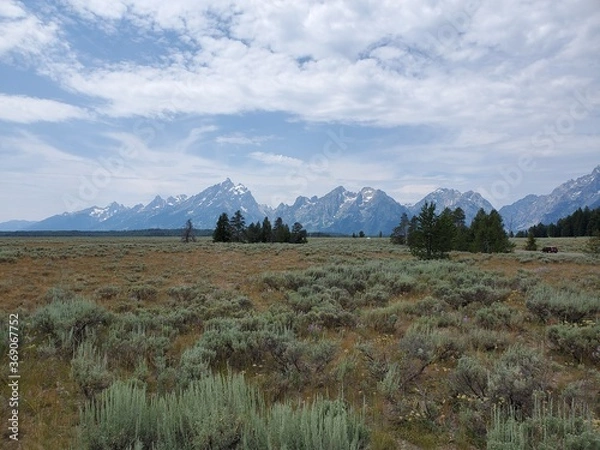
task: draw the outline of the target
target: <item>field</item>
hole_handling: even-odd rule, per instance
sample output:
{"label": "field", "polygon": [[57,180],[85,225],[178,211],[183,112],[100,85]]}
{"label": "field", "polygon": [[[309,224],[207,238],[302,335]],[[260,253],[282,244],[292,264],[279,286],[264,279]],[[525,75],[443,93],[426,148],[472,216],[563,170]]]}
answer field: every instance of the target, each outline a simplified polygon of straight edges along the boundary
{"label": "field", "polygon": [[[425,262],[414,259],[404,246],[391,245],[387,239],[316,238],[303,245],[279,244],[214,244],[208,238],[184,245],[175,238],[4,238],[0,239],[0,306],[3,356],[9,354],[9,317],[18,313],[19,442],[12,442],[7,424],[11,416],[8,357],[0,368],[2,404],[2,448],[51,449],[142,449],[151,438],[141,432],[144,423],[132,427],[136,442],[114,429],[133,420],[162,420],[160,411],[182,409],[186,392],[201,396],[220,389],[253,399],[250,413],[246,405],[214,414],[220,422],[195,421],[189,432],[197,444],[188,448],[241,448],[249,421],[234,411],[246,411],[264,432],[259,438],[276,442],[284,422],[300,436],[312,422],[311,439],[332,440],[316,421],[335,424],[337,443],[343,433],[348,439],[348,448],[404,449],[521,448],[500,445],[525,434],[541,445],[563,439],[563,448],[600,448],[600,261],[584,253],[586,238],[538,239],[538,246],[557,245],[559,254],[522,251],[526,239],[515,239],[515,253],[495,255],[452,253],[450,260]],[[138,398],[142,419],[127,416],[126,407],[111,410],[110,398]],[[198,380],[209,382],[205,393]],[[183,420],[172,429],[184,429]]]}

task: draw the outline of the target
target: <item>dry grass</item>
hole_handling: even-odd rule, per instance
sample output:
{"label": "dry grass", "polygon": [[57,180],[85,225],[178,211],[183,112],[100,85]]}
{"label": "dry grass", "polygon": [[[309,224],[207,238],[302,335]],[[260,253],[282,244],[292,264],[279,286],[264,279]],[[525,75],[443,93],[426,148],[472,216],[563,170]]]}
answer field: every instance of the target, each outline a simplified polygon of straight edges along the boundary
{"label": "dry grass", "polygon": [[[111,311],[124,311],[157,306],[174,307],[167,292],[169,288],[179,286],[204,286],[248,297],[259,312],[283,300],[285,293],[264,288],[260,276],[267,272],[305,269],[313,266],[348,263],[360,264],[375,260],[413,260],[405,248],[391,245],[387,239],[311,239],[308,244],[299,246],[280,244],[269,245],[215,244],[207,239],[185,245],[174,238],[122,238],[22,239],[2,238],[0,242],[0,254],[5,256],[0,263],[0,311],[6,320],[9,313],[19,312],[24,323],[29,314],[49,301],[45,296],[49,289],[58,287],[94,300]],[[20,424],[22,438],[18,446],[1,448],[69,448],[75,435],[79,409],[84,400],[71,377],[69,364],[59,359],[40,357],[33,343],[24,335],[21,342],[22,372]],[[391,352],[410,324],[405,317],[392,335],[382,335],[368,327],[324,332],[339,343],[339,351],[334,361],[333,367],[348,367],[330,378],[329,384],[317,386],[309,385],[300,395],[309,398],[318,393],[336,394],[343,391],[345,398],[360,408],[363,404],[381,448],[390,448],[392,442],[410,440],[424,448],[444,448],[437,439],[460,439],[447,433],[438,434],[419,424],[393,424],[383,418],[387,407],[356,347],[359,342],[372,342],[379,350]],[[538,240],[539,245],[556,245],[562,252],[556,255],[533,254],[519,250],[509,255],[452,254],[452,259],[466,261],[471,266],[510,277],[523,274],[553,285],[576,285],[593,292],[600,289],[600,266],[581,252],[585,244],[583,238]],[[553,356],[558,369],[553,375],[555,385],[562,386],[589,375],[591,370],[598,379],[597,368],[574,367],[566,358]],[[427,390],[440,389],[454,363],[440,362],[429,366],[423,373],[421,388]],[[524,329],[507,330],[508,340],[538,345],[543,330],[539,324],[527,322]],[[192,347],[202,330],[194,328],[175,337],[167,356],[175,361],[186,348]],[[153,286],[157,291],[156,299],[131,300],[131,288],[140,285]],[[515,290],[505,303],[526,314],[523,295]],[[392,298],[390,304],[397,302],[415,303],[423,297],[419,292]],[[250,378],[268,385],[268,375],[256,368],[247,372]],[[1,367],[0,375],[7,380],[7,367]],[[3,382],[0,394],[6,398],[8,391]],[[1,417],[6,417],[7,408],[3,405]],[[516,240],[518,250],[524,241]],[[4,431],[3,444],[7,443]]]}

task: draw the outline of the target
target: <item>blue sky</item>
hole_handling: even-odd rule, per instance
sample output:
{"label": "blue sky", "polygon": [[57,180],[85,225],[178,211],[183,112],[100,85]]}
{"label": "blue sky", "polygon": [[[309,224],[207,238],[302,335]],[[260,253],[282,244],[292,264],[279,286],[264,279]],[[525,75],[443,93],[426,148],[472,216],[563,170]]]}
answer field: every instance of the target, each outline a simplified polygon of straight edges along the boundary
{"label": "blue sky", "polygon": [[545,194],[562,182],[590,172],[600,161],[600,6],[597,0],[574,0],[569,2],[456,0],[442,1],[275,1],[213,2],[190,0],[86,0],[26,1],[0,1],[0,221],[15,219],[39,220],[49,215],[117,201],[129,206],[150,201],[156,195],[194,194],[228,177],[247,186],[260,203],[276,206],[280,201],[291,203],[299,195],[323,195],[340,184],[353,191],[365,186],[380,188],[402,203],[413,203],[437,187],[479,191],[498,208],[531,193]]}

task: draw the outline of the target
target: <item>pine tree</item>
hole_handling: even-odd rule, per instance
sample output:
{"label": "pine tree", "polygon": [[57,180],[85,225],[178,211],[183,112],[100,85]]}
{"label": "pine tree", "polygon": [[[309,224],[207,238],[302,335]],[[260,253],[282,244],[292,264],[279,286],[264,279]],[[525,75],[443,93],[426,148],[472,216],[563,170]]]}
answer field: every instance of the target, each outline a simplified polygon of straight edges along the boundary
{"label": "pine tree", "polygon": [[407,242],[412,254],[422,259],[436,259],[448,257],[447,252],[451,249],[454,230],[450,215],[448,213],[444,214],[440,217],[435,214],[436,203],[430,204],[426,202],[423,206],[419,215],[412,218],[409,230]]}
{"label": "pine tree", "polygon": [[400,222],[398,226],[394,228],[390,237],[390,241],[395,244],[406,244],[410,226],[410,221],[406,212],[402,213]]}
{"label": "pine tree", "polygon": [[452,213],[449,208],[445,208],[441,214],[437,217],[434,228],[434,249],[439,253],[439,257],[447,257],[447,253],[453,249],[455,236],[456,236],[456,227],[455,227]]}
{"label": "pine tree", "polygon": [[453,244],[453,249],[460,251],[468,251],[469,229],[466,225],[466,218],[463,208],[457,207],[452,213],[452,218],[455,229],[455,234]]}
{"label": "pine tree", "polygon": [[231,236],[231,240],[234,242],[246,242],[246,228],[245,219],[242,214],[240,210],[237,210],[234,215],[230,220]]}
{"label": "pine tree", "polygon": [[307,234],[306,230],[304,230],[302,225],[298,222],[295,222],[292,227],[291,233],[290,234],[290,238],[289,242],[294,243],[306,243],[307,241]]}
{"label": "pine tree", "polygon": [[231,242],[231,232],[230,223],[228,215],[224,211],[219,217],[217,222],[216,227],[213,233],[213,242]]}
{"label": "pine tree", "polygon": [[252,223],[247,227],[246,232],[246,238],[249,243],[256,243],[261,242],[262,234],[262,230],[261,223],[257,221],[256,223]]}
{"label": "pine tree", "polygon": [[275,222],[272,232],[273,236],[273,242],[289,242],[290,238],[290,233],[289,226],[283,223],[282,217],[278,217]]}
{"label": "pine tree", "polygon": [[509,240],[508,236],[504,228],[502,219],[500,215],[496,210],[492,210],[489,215],[482,209],[480,209],[473,220],[470,229],[470,248],[472,252],[494,253],[497,252],[507,252],[512,250],[514,246]]}
{"label": "pine tree", "polygon": [[265,217],[262,224],[261,237],[261,242],[272,242],[272,226],[268,218],[269,217]]}
{"label": "pine tree", "polygon": [[534,233],[530,230],[528,233],[527,237],[527,241],[525,246],[525,250],[530,251],[536,251],[538,246],[537,247],[536,239]]}

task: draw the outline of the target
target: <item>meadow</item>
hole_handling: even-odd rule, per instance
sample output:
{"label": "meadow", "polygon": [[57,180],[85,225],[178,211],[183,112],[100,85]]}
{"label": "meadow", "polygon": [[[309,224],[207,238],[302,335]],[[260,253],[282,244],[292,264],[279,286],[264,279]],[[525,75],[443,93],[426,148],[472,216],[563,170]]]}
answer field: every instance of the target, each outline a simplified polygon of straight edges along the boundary
{"label": "meadow", "polygon": [[[0,238],[0,353],[9,355],[9,316],[18,313],[19,391],[19,442],[11,441],[9,427],[2,425],[2,448],[53,449],[350,449],[435,449],[600,448],[600,260],[584,253],[586,238],[538,239],[538,244],[558,246],[559,254],[523,251],[526,239],[514,239],[516,250],[508,254],[477,254],[452,252],[448,261],[418,261],[403,246],[393,245],[385,238],[311,238],[307,244],[222,244],[204,238],[185,244],[174,238]],[[9,359],[0,364],[2,424],[10,419]]]}

